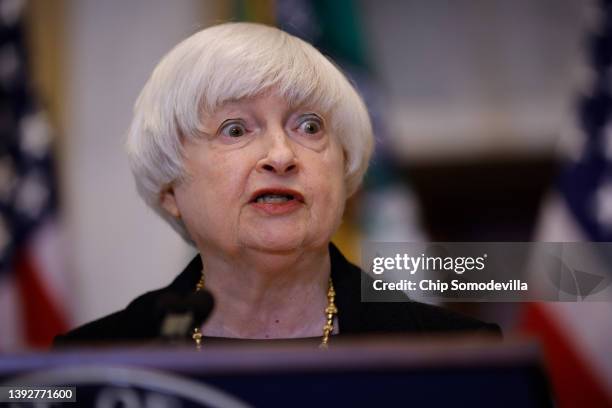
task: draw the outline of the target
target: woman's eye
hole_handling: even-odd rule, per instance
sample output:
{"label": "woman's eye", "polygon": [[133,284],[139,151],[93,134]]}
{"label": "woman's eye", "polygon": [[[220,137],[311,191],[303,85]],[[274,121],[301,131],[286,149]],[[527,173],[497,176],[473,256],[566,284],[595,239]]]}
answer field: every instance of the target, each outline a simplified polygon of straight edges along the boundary
{"label": "woman's eye", "polygon": [[314,134],[318,133],[321,129],[321,126],[319,122],[315,120],[309,119],[310,120],[306,120],[300,124],[300,129],[304,132],[310,134]]}
{"label": "woman's eye", "polygon": [[236,123],[232,123],[227,125],[222,128],[222,134],[229,137],[233,138],[237,138],[243,136],[246,132],[246,128],[241,124]]}

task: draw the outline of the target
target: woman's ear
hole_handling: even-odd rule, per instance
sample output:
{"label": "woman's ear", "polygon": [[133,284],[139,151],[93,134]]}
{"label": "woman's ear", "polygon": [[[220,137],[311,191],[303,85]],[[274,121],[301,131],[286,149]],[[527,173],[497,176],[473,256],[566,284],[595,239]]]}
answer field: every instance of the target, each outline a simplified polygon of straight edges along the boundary
{"label": "woman's ear", "polygon": [[176,218],[181,218],[180,211],[178,207],[175,195],[175,191],[173,186],[169,185],[169,186],[163,188],[159,194],[160,206],[171,215]]}

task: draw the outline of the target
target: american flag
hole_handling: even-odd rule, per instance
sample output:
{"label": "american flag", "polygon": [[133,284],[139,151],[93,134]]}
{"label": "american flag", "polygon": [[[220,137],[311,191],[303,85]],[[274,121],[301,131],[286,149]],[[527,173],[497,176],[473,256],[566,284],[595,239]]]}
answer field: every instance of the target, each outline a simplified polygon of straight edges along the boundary
{"label": "american flag", "polygon": [[52,336],[65,329],[66,319],[60,302],[63,284],[62,280],[61,255],[58,251],[57,216],[58,194],[51,146],[52,134],[46,117],[33,96],[32,81],[27,71],[25,42],[23,28],[23,1],[0,0],[0,328],[0,349],[31,346],[42,347],[49,345]]}
{"label": "american flag", "polygon": [[[545,206],[536,239],[542,241],[583,241],[612,242],[612,0],[599,0],[595,27],[587,39],[587,62],[590,80],[578,99],[576,110],[575,136],[581,147],[572,152],[558,180],[557,193]],[[540,338],[543,345],[554,388],[557,394],[559,407],[587,406],[592,407],[612,407],[612,298],[608,302],[572,303],[568,302],[533,304],[527,306],[523,324],[524,329]],[[612,254],[600,254],[604,260],[612,264]]]}
{"label": "american flag", "polygon": [[568,164],[560,178],[560,189],[572,214],[577,220],[591,241],[606,242],[612,241],[612,73],[612,0],[601,1],[601,10],[597,29],[592,33],[588,42],[589,68],[592,74],[592,79],[585,94],[578,101],[578,124],[584,139],[579,159]]}

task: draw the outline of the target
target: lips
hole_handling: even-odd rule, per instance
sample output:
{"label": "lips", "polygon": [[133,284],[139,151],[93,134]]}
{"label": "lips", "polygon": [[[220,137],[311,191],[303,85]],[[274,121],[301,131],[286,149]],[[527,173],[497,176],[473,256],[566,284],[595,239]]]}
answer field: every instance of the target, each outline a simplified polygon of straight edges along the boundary
{"label": "lips", "polygon": [[298,210],[304,206],[304,198],[302,194],[295,190],[283,188],[266,188],[264,189],[259,189],[253,193],[249,202],[249,205],[260,212],[266,215],[283,215],[291,213]]}

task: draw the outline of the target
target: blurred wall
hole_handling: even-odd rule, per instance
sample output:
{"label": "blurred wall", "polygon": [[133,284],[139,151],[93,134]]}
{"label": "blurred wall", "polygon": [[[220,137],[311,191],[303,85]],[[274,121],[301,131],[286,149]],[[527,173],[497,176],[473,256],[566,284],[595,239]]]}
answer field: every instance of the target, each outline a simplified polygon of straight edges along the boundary
{"label": "blurred wall", "polygon": [[581,53],[589,12],[594,4],[593,0],[471,0],[455,1],[439,0],[373,1],[361,0],[361,6],[367,31],[372,60],[387,91],[388,122],[396,151],[406,160],[417,161],[472,159],[484,156],[551,154],[556,147],[560,132],[569,123],[580,75]]}

